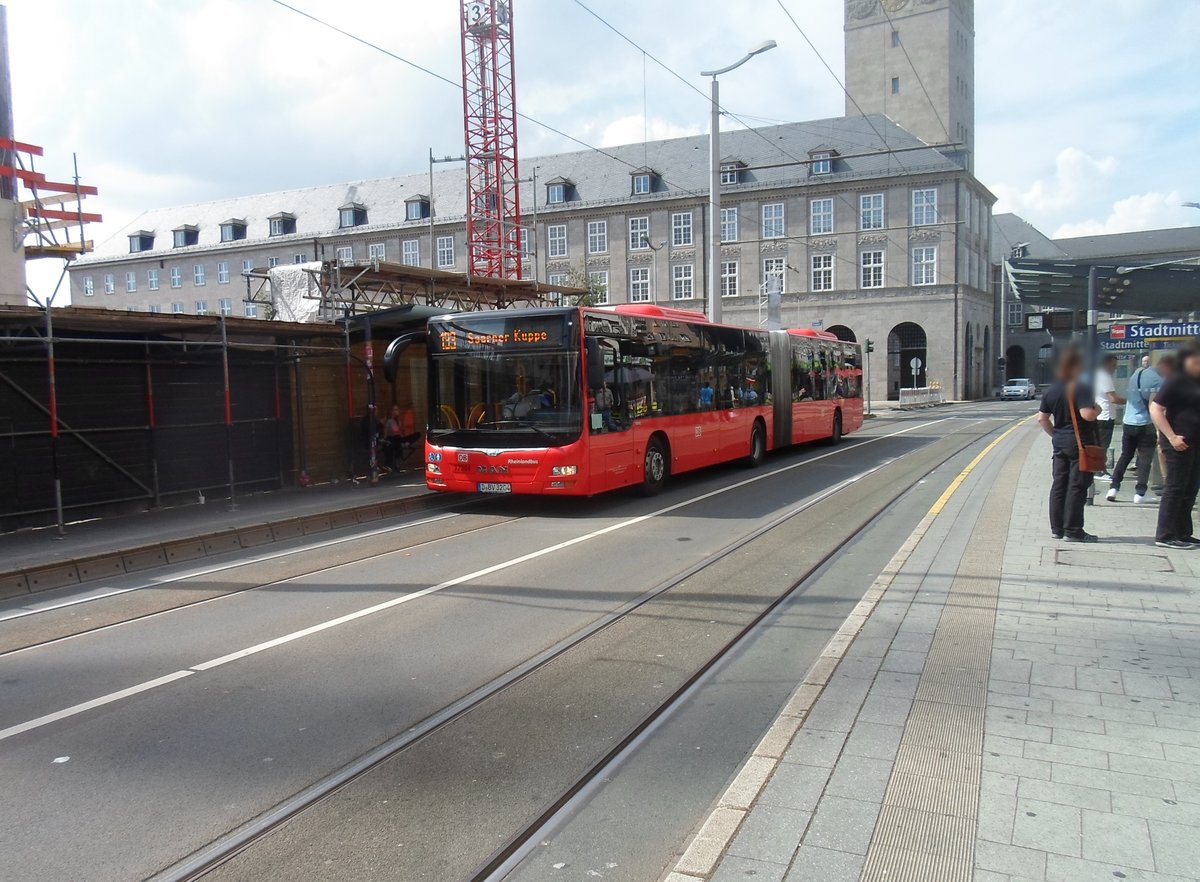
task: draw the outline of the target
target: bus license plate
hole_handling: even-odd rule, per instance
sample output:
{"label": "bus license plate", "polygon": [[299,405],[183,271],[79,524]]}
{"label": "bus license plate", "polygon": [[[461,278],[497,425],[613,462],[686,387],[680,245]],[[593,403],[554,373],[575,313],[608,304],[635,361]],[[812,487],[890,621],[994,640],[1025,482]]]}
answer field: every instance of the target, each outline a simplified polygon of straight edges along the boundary
{"label": "bus license plate", "polygon": [[480,493],[506,494],[512,492],[512,487],[511,483],[478,483],[477,488]]}

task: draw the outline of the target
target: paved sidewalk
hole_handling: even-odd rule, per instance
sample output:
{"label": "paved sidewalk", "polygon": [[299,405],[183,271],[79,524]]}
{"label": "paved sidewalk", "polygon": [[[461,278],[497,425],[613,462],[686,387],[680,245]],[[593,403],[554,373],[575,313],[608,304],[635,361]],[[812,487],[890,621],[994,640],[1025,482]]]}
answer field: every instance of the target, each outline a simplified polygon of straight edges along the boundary
{"label": "paved sidewalk", "polygon": [[1027,423],[1003,440],[920,525],[827,649],[668,877],[671,882],[746,880],[1017,882],[1127,879],[1153,882],[1200,879],[1200,551],[1163,550],[1151,546],[1156,507],[1099,502],[1087,512],[1088,529],[1105,538],[1097,545],[1064,544],[1050,539],[1044,510],[1049,471],[1049,441]]}

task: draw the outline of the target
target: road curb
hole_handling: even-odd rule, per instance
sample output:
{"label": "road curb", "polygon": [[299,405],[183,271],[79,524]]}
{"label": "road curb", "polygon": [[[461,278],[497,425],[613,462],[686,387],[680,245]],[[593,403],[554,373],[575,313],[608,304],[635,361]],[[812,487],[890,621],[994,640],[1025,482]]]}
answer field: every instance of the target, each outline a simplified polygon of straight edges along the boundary
{"label": "road curb", "polygon": [[953,480],[895,553],[829,641],[787,701],[779,715],[738,771],[698,831],[688,843],[677,863],[662,877],[662,882],[703,882],[711,876],[755,803],[776,771],[792,741],[830,680],[832,675],[879,602],[926,535],[945,505],[983,458],[1026,422],[1022,421],[989,443]]}
{"label": "road curb", "polygon": [[333,509],[319,514],[265,521],[234,529],[221,529],[182,539],[177,538],[112,550],[32,567],[0,572],[0,600],[24,596],[102,578],[141,572],[173,563],[185,562],[342,528],[378,521],[436,507],[446,502],[442,494],[428,493],[422,495]]}

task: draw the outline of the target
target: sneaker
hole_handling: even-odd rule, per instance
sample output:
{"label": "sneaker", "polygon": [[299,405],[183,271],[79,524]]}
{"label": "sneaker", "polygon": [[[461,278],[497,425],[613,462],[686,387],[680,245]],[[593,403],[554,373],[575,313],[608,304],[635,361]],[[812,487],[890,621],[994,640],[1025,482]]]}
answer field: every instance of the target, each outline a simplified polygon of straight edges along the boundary
{"label": "sneaker", "polygon": [[1112,480],[1111,475],[1107,472],[1102,472],[1094,474],[1094,479],[1098,481],[1109,482]]}
{"label": "sneaker", "polygon": [[1154,544],[1157,547],[1175,549],[1189,549],[1194,546],[1188,541],[1176,539],[1168,539],[1166,540],[1156,540]]}
{"label": "sneaker", "polygon": [[1056,540],[1061,540],[1064,538],[1064,534],[1061,532],[1052,532],[1052,538]]}
{"label": "sneaker", "polygon": [[1135,494],[1133,500],[1135,504],[1152,503],[1156,503],[1160,500],[1151,494]]}
{"label": "sneaker", "polygon": [[1180,540],[1188,544],[1193,547],[1200,547],[1200,539],[1194,536],[1190,536]]}
{"label": "sneaker", "polygon": [[1065,533],[1064,536],[1065,541],[1072,542],[1092,543],[1100,541],[1097,536],[1081,530],[1081,531]]}
{"label": "sneaker", "polygon": [[1117,500],[1118,494],[1119,492],[1117,488],[1112,488],[1107,491],[1106,497],[1107,501],[1113,502]]}

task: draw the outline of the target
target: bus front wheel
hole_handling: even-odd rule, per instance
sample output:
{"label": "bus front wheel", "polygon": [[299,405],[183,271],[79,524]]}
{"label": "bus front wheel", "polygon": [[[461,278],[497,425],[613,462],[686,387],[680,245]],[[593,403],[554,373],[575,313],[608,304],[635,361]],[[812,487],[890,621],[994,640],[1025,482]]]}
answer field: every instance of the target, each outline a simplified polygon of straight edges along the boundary
{"label": "bus front wheel", "polygon": [[652,438],[647,445],[645,455],[643,483],[641,489],[644,496],[652,496],[660,493],[665,484],[669,470],[667,454],[663,442],[657,438]]}

